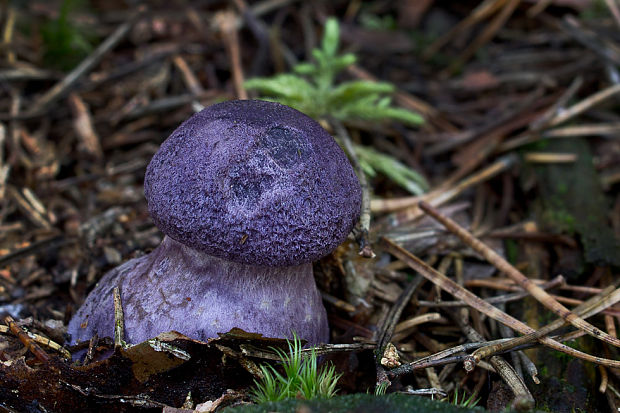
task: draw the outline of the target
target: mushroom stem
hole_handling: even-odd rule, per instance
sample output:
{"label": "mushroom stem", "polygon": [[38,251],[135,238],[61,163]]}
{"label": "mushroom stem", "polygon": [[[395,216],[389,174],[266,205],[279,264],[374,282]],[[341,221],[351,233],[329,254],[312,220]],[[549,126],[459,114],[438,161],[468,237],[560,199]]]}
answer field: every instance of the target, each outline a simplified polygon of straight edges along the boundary
{"label": "mushroom stem", "polygon": [[105,275],[83,305],[70,322],[68,330],[72,343],[89,340],[96,332],[100,337],[112,335],[114,326],[113,289],[120,287],[125,318],[125,338],[128,343],[138,343],[172,329],[195,339],[205,340],[236,327],[271,337],[292,337],[292,331],[311,344],[326,343],[328,339],[328,327],[326,313],[314,281],[311,262],[295,266],[271,267],[242,264],[211,256],[184,245],[166,236],[158,248],[148,255],[131,260]]}

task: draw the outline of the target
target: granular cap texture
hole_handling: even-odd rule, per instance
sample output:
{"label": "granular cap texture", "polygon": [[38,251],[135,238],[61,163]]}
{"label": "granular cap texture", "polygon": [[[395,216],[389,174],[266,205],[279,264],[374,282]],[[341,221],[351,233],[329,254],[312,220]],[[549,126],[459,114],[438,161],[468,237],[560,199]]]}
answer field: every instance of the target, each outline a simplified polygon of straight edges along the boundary
{"label": "granular cap texture", "polygon": [[145,193],[151,217],[162,232],[181,243],[214,256],[241,263],[271,266],[295,265],[316,260],[326,255],[343,242],[359,217],[361,205],[361,190],[356,176],[346,156],[331,136],[315,121],[298,111],[278,103],[252,100],[225,102],[208,107],[185,121],[164,142],[147,167],[145,179]]}

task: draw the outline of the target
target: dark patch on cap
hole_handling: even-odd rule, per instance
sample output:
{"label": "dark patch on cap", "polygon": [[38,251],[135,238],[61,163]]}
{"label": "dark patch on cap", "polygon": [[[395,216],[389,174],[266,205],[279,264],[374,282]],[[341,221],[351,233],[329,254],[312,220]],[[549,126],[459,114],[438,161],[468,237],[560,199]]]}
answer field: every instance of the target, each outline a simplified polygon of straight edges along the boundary
{"label": "dark patch on cap", "polygon": [[349,161],[331,136],[315,121],[290,107],[267,101],[246,100],[224,102],[204,109],[181,124],[162,145],[149,164],[145,178],[145,192],[151,216],[162,232],[191,247],[215,256],[242,263],[273,266],[294,265],[315,260],[329,253],[344,240],[359,217],[361,202],[361,189]]}

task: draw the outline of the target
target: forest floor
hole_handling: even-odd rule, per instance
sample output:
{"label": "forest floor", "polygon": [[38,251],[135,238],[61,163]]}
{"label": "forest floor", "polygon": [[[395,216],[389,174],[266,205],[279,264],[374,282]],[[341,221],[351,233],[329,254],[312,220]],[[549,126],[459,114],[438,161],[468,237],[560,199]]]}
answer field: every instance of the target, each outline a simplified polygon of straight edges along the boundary
{"label": "forest floor", "polygon": [[[234,1],[154,1],[143,7],[132,1],[33,0],[26,2],[1,1],[0,100],[0,411],[193,411],[207,411],[250,401],[249,391],[257,375],[250,366],[271,362],[262,350],[284,343],[237,332],[204,344],[173,333],[160,340],[188,357],[173,357],[146,344],[127,349],[102,336],[79,348],[65,347],[67,323],[100,277],[119,264],[152,251],[163,238],[149,217],[143,191],[144,169],[165,138],[184,120],[205,106],[228,99],[272,97],[314,116],[344,146],[365,186],[362,219],[348,241],[313,267],[329,318],[332,345],[321,347],[340,375],[338,393],[424,392],[456,404],[470,398],[493,412],[510,406],[556,412],[617,411],[620,401],[618,338],[620,247],[620,4],[615,0],[500,0],[452,2],[433,0],[299,2],[294,0]],[[91,353],[115,352],[103,361],[71,363],[71,355],[90,346]],[[332,16],[337,21],[335,38],[323,35]],[[517,342],[509,338],[533,334]]]}

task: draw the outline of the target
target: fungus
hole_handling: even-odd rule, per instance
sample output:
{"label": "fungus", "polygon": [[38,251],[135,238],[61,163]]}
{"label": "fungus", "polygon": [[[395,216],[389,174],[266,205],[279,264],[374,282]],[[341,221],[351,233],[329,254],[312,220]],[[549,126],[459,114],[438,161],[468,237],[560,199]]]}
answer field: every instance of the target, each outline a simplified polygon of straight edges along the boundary
{"label": "fungus", "polygon": [[312,262],[328,254],[344,241],[359,217],[361,201],[361,188],[349,161],[331,136],[315,121],[295,109],[272,102],[247,100],[225,102],[208,107],[182,123],[163,143],[146,168],[145,193],[151,218],[165,235],[161,244],[148,255],[133,259],[107,273],[88,296],[69,324],[68,331],[72,343],[88,340],[96,333],[101,337],[113,335],[113,288],[119,286],[125,318],[125,341],[136,344],[172,329],[195,339],[205,340],[236,327],[271,337],[291,337],[293,331],[311,344],[329,341],[326,313],[313,278]]}

